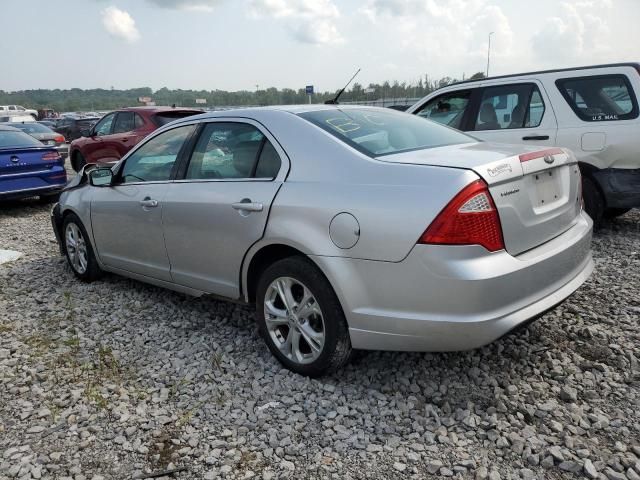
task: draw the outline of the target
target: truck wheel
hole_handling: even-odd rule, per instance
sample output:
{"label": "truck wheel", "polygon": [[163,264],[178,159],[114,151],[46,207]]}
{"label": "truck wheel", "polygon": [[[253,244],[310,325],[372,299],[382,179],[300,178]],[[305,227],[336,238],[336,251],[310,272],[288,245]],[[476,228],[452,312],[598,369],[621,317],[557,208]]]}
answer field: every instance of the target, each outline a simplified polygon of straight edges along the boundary
{"label": "truck wheel", "polygon": [[599,225],[603,217],[605,209],[605,202],[599,188],[591,178],[583,176],[582,181],[582,188],[585,210],[592,219],[595,225]]}

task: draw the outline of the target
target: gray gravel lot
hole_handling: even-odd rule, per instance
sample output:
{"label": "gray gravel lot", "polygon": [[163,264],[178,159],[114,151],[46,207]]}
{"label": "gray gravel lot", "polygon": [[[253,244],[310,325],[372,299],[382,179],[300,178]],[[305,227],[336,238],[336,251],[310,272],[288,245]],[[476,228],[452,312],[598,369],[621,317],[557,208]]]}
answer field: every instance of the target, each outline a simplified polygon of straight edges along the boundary
{"label": "gray gravel lot", "polygon": [[250,308],[205,298],[195,299],[111,275],[89,286],[76,281],[58,252],[49,222],[49,206],[25,201],[0,205],[0,247],[26,253],[20,260],[0,266],[0,478],[125,479],[173,469],[185,469],[165,478],[296,478],[419,478],[442,477],[490,479],[569,478],[640,479],[640,211],[632,212],[607,225],[594,239],[595,274],[570,300],[527,327],[477,351],[450,354],[362,353],[342,372],[320,380],[305,379],[281,368],[256,333]]}

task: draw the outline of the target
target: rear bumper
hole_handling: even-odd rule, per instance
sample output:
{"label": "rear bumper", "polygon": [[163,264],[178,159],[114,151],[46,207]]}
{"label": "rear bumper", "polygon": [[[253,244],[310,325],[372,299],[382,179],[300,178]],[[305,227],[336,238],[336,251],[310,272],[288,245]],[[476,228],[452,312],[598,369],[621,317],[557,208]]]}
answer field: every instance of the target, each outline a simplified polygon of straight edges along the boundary
{"label": "rear bumper", "polygon": [[640,207],[640,169],[622,169],[610,168],[595,171],[592,176],[598,183],[601,188],[606,200],[606,206],[610,208],[635,208]]}
{"label": "rear bumper", "polygon": [[67,179],[66,172],[63,166],[60,165],[46,170],[16,174],[0,175],[0,199],[4,200],[8,199],[21,198],[39,195],[55,194],[59,192],[65,187]]}
{"label": "rear bumper", "polygon": [[404,261],[396,263],[337,258],[314,257],[336,289],[347,317],[353,348],[364,349],[418,351],[452,351],[473,349],[494,341],[519,325],[542,314],[563,301],[589,277],[594,267],[590,249],[592,221],[582,213],[576,225],[560,236],[515,258],[504,251],[489,253],[481,247],[433,246],[417,245]]}

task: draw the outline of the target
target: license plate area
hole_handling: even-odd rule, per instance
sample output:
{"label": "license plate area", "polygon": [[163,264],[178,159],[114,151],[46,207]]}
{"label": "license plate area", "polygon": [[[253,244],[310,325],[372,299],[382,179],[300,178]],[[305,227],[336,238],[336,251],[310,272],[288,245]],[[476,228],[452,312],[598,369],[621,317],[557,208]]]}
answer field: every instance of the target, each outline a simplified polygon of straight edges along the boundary
{"label": "license plate area", "polygon": [[532,195],[531,194],[532,205],[536,213],[541,213],[559,206],[567,202],[567,191],[569,188],[569,174],[567,165],[532,173],[529,175],[529,179]]}

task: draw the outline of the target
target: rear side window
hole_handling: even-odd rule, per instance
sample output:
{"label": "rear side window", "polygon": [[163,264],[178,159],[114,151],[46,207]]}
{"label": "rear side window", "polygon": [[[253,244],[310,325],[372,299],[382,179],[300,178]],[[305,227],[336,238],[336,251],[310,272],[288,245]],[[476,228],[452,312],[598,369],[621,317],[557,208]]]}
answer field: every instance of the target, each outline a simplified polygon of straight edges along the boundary
{"label": "rear side window", "polygon": [[140,115],[136,113],[134,116],[135,116],[135,121],[134,119],[135,125],[134,123],[135,129],[137,129],[142,128],[144,125],[144,121]]}
{"label": "rear side window", "polygon": [[276,151],[263,134],[252,125],[240,123],[216,123],[208,123],[203,130],[195,146],[187,171],[186,178],[191,180],[202,179],[233,179],[256,178],[275,178],[280,167],[280,159]]}
{"label": "rear side window", "polygon": [[476,118],[474,131],[530,128],[540,126],[544,112],[544,104],[537,86],[533,84],[513,84],[502,86],[485,88],[482,97],[478,114]]}
{"label": "rear side window", "polygon": [[556,81],[556,85],[572,109],[581,120],[591,122],[623,120],[638,118],[638,104],[632,88],[626,75],[616,74],[618,75],[609,75],[562,79]]}

